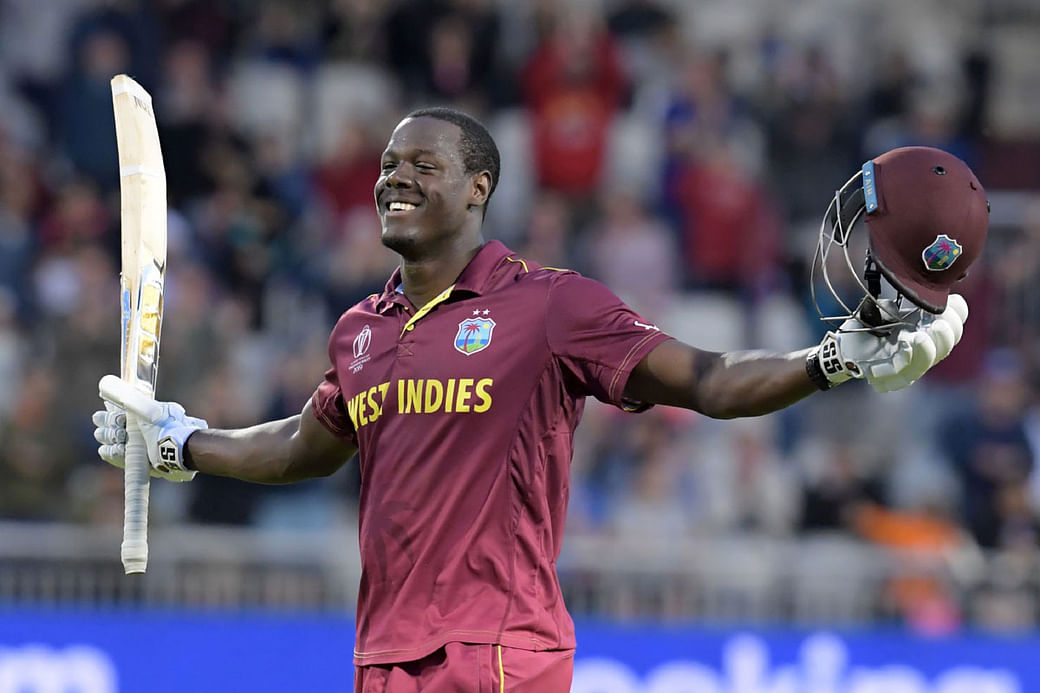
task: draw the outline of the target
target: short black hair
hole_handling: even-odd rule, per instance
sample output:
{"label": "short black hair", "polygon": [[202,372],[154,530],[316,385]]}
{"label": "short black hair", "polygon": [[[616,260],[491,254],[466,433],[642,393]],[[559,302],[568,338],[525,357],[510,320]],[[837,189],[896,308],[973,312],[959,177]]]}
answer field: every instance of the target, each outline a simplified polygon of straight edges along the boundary
{"label": "short black hair", "polygon": [[487,170],[491,176],[491,187],[483,209],[486,215],[487,205],[498,184],[500,172],[500,155],[496,143],[485,126],[475,118],[459,110],[447,107],[428,107],[415,110],[408,114],[406,118],[430,117],[454,124],[461,129],[460,152],[466,173],[472,175]]}

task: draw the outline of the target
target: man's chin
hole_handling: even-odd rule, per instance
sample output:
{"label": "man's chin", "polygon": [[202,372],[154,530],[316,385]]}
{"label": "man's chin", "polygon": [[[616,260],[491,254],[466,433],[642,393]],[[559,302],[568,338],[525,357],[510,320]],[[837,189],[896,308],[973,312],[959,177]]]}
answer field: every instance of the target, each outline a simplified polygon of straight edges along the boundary
{"label": "man's chin", "polygon": [[405,258],[408,259],[417,255],[420,243],[417,236],[414,232],[397,229],[384,229],[381,235],[381,241],[384,246]]}

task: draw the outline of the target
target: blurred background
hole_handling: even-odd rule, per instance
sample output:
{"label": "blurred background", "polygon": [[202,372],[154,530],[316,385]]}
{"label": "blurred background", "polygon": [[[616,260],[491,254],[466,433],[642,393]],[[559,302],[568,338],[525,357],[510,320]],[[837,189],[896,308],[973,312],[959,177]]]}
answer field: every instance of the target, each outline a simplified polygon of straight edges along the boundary
{"label": "blurred background", "polygon": [[[397,263],[381,245],[372,194],[380,153],[396,121],[414,107],[450,103],[483,119],[500,145],[504,169],[484,229],[530,259],[597,277],[668,332],[706,349],[799,348],[817,342],[824,331],[809,298],[808,265],[829,198],[866,160],[898,145],[925,144],[951,151],[974,167],[993,204],[989,245],[960,289],[972,308],[962,343],[949,358],[910,390],[882,396],[854,383],[760,419],[721,422],[664,407],[636,417],[591,402],[575,443],[569,521],[558,573],[580,630],[576,691],[719,691],[734,671],[757,671],[764,691],[826,690],[783,686],[778,661],[805,679],[838,681],[827,691],[1040,691],[1034,659],[1040,613],[1040,508],[1038,366],[1040,362],[1040,5],[1028,0],[194,0],[0,0],[0,691],[35,691],[26,657],[74,671],[68,652],[83,642],[113,685],[82,690],[160,690],[128,683],[137,672],[107,635],[114,613],[193,613],[205,627],[166,623],[179,642],[246,617],[343,619],[333,639],[294,621],[297,642],[337,648],[336,666],[315,664],[349,688],[350,626],[358,579],[355,464],[326,480],[275,488],[201,477],[190,484],[152,484],[152,554],[147,577],[126,579],[118,562],[123,475],[98,460],[90,421],[99,375],[118,371],[119,184],[109,78],[129,72],[154,95],[169,184],[169,269],[158,393],[221,428],[297,413],[325,371],[327,334],[341,311],[380,287]],[[920,687],[853,688],[848,670],[894,664],[910,666]],[[661,674],[673,651],[709,667],[682,686]],[[957,664],[998,673],[943,687]],[[159,629],[154,621],[130,619],[118,629]],[[605,683],[604,660],[629,673]],[[181,690],[219,690],[188,681]]]}

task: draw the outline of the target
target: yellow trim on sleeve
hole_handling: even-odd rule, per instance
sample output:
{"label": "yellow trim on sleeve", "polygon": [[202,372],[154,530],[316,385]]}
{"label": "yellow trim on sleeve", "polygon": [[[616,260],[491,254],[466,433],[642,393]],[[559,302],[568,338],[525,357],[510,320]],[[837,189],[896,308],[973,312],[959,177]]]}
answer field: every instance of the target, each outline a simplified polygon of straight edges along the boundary
{"label": "yellow trim on sleeve", "polygon": [[400,336],[403,337],[406,332],[413,330],[416,323],[423,317],[431,311],[438,305],[446,300],[450,296],[455,285],[453,284],[447,288],[438,295],[432,299],[414,314],[407,322],[402,329]]}
{"label": "yellow trim on sleeve", "polygon": [[[506,259],[511,262],[518,263],[522,265],[525,272],[530,272],[525,260],[521,258],[513,258],[507,256]],[[549,266],[541,266],[540,269],[559,272],[570,272],[574,270],[566,268],[561,268]]]}
{"label": "yellow trim on sleeve", "polygon": [[525,272],[529,272],[529,269],[526,263],[526,261],[521,258],[516,258],[516,259],[507,256],[506,259],[511,262],[519,263],[522,265]]}
{"label": "yellow trim on sleeve", "polygon": [[502,646],[497,644],[498,656],[498,662],[500,685],[500,693],[504,693],[505,689],[504,676],[504,671],[502,657]]}

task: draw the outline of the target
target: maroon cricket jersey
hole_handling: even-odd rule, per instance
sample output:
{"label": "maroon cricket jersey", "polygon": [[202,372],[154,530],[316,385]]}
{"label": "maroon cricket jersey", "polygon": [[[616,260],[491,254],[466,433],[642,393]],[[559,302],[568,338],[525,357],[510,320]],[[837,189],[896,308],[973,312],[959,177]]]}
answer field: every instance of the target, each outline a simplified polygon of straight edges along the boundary
{"label": "maroon cricket jersey", "polygon": [[539,268],[496,241],[486,243],[449,289],[417,311],[399,291],[399,269],[381,294],[371,296],[342,314],[329,339],[331,366],[313,397],[315,415],[331,432],[358,444],[361,475],[359,534],[362,568],[357,615],[356,664],[381,664],[419,659],[449,642],[492,643],[531,650],[575,648],[573,624],[563,602],[555,568],[560,551],[568,500],[572,439],[587,395],[630,410],[639,408],[623,401],[623,390],[633,367],[668,336],[627,307],[603,285],[573,272]]}

